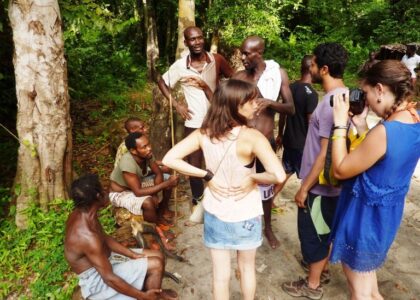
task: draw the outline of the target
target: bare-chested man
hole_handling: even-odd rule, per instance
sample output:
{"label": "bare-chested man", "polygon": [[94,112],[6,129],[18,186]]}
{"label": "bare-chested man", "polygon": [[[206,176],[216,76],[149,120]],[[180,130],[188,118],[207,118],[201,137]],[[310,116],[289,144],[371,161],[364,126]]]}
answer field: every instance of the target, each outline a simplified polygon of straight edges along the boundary
{"label": "bare-chested man", "polygon": [[[265,47],[264,40],[257,36],[250,36],[243,41],[241,48],[241,59],[245,69],[235,74],[233,78],[239,79],[257,84],[260,91],[261,97],[258,101],[259,103],[259,108],[254,118],[249,124],[257,129],[265,135],[272,145],[275,150],[274,129],[274,119],[275,113],[284,113],[293,115],[295,111],[291,92],[289,86],[289,82],[287,72],[283,69],[273,60],[264,60],[263,55]],[[261,195],[263,200],[264,218],[265,225],[264,232],[270,246],[274,249],[280,245],[272,230],[271,223],[271,210],[274,197],[274,186],[260,186]],[[262,165],[257,161],[257,172],[264,172]],[[281,95],[283,102],[279,101]]]}
{"label": "bare-chested man", "polygon": [[[181,117],[185,120],[184,136],[187,136],[201,126],[208,109],[212,95],[222,75],[228,79],[233,74],[233,70],[229,65],[224,57],[218,54],[211,54],[204,49],[205,43],[203,33],[199,27],[189,27],[184,30],[184,43],[189,50],[189,54],[177,60],[169,69],[158,82],[159,87],[164,96],[169,100],[170,94],[170,88],[174,87],[179,80],[188,106],[173,99],[173,106]],[[192,201],[194,205],[203,198],[204,186],[202,179],[190,176],[190,185],[193,197]],[[188,162],[194,166],[201,168],[203,161],[203,155],[201,149],[188,156]]]}
{"label": "bare-chested man", "polygon": [[161,285],[164,272],[164,257],[160,252],[155,250],[129,249],[117,242],[111,237],[104,233],[103,229],[98,219],[98,211],[109,203],[107,195],[104,191],[96,175],[89,175],[80,178],[72,183],[71,194],[75,207],[67,220],[64,247],[65,257],[73,271],[78,274],[83,299],[99,300],[112,299],[144,299],[177,299],[177,292],[170,290],[162,290]]}

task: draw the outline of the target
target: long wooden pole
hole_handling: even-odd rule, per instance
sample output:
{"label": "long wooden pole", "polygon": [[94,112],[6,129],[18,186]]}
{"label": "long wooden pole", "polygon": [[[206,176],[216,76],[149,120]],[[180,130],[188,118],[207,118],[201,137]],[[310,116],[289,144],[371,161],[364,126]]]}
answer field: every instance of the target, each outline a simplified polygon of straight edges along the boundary
{"label": "long wooden pole", "polygon": [[[175,136],[173,112],[172,99],[172,95],[170,79],[169,72],[168,73],[168,82],[169,96],[170,116],[171,138],[171,142],[173,148],[175,144]],[[177,225],[178,218],[177,191],[177,186],[175,186],[174,191],[175,211],[175,221]],[[174,169],[173,174],[175,176],[176,176],[176,172]]]}

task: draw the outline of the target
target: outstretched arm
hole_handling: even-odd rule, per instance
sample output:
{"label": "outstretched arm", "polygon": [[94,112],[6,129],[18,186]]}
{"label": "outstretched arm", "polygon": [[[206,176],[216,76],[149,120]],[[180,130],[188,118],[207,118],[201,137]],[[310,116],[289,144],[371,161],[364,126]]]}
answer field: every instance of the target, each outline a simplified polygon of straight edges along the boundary
{"label": "outstretched arm", "polygon": [[137,197],[153,195],[164,189],[176,186],[177,182],[177,177],[171,175],[170,179],[169,179],[151,187],[142,187],[141,182],[137,174],[127,172],[123,171],[123,177],[125,181],[130,189]]}
{"label": "outstretched arm", "polygon": [[207,99],[208,99],[210,102],[213,95],[213,93],[212,91],[205,81],[200,78],[201,77],[195,76],[186,76],[181,79],[181,83],[182,82],[187,85],[195,87],[202,90],[205,94]]}
{"label": "outstretched arm", "polygon": [[124,246],[115,240],[115,239],[108,235],[105,235],[105,241],[110,250],[114,252],[130,258],[135,259],[139,258],[146,257],[146,255],[134,252],[128,248]]}

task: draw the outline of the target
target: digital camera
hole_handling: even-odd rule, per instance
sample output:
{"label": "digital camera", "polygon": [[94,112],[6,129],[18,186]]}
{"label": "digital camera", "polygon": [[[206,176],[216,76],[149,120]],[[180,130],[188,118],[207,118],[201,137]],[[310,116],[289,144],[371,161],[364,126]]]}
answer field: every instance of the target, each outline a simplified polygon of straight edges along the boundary
{"label": "digital camera", "polygon": [[[365,105],[365,93],[359,88],[351,88],[349,92],[349,111],[353,113],[353,115],[357,115],[362,113],[364,109]],[[330,101],[330,106],[333,107],[333,96],[331,96]]]}

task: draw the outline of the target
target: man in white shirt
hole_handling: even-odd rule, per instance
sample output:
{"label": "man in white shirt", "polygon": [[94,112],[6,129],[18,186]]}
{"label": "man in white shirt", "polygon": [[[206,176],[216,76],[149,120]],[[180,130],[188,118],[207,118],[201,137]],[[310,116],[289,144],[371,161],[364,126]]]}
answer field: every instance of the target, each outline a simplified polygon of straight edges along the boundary
{"label": "man in white shirt", "polygon": [[407,67],[411,73],[412,83],[413,83],[413,87],[416,87],[416,81],[417,77],[415,69],[419,66],[420,62],[420,56],[416,54],[416,46],[414,45],[407,45],[407,47],[406,54],[403,56],[402,61]]}
{"label": "man in white shirt", "polygon": [[[173,106],[181,117],[185,120],[184,136],[188,135],[201,126],[210,104],[211,98],[222,75],[227,78],[231,77],[233,71],[224,57],[218,54],[211,54],[204,49],[205,43],[203,33],[199,27],[189,27],[184,30],[184,43],[189,50],[189,54],[177,60],[162,77],[158,81],[158,86],[165,97],[169,100],[170,94],[170,88],[173,88],[178,81],[181,83],[187,105],[179,102],[172,98]],[[190,185],[193,197],[192,201],[194,205],[203,198],[204,185],[202,179],[190,176]],[[188,156],[188,162],[193,165],[200,168],[203,162],[203,156],[200,149]]]}

